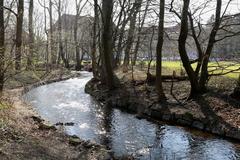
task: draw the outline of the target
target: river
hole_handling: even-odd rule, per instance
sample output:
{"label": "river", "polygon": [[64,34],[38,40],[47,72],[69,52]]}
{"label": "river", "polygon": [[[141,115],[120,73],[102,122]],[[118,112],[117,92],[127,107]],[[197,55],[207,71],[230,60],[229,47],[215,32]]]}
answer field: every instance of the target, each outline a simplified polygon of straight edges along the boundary
{"label": "river", "polygon": [[218,137],[207,135],[201,132],[196,132],[182,127],[167,125],[160,122],[153,122],[143,119],[137,119],[134,115],[123,112],[118,109],[103,107],[90,96],[84,92],[84,85],[92,78],[92,74],[87,72],[82,72],[82,77],[71,79],[64,81],[38,87],[31,90],[23,96],[24,100],[32,105],[37,111],[42,118],[50,122],[51,124],[73,122],[74,126],[65,126],[64,131],[70,135],[76,135],[82,139],[89,140],[105,145],[112,150],[115,156],[131,155],[138,159],[145,160],[151,159],[156,160],[162,159],[165,160],[176,160],[180,159],[187,160],[235,160],[240,159],[240,145],[231,141],[222,139]]}

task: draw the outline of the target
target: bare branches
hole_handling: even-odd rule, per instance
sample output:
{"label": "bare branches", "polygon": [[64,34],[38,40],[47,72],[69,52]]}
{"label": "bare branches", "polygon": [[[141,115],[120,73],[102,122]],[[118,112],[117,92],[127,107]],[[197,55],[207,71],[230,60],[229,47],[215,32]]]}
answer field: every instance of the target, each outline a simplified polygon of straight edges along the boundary
{"label": "bare branches", "polygon": [[9,11],[15,15],[17,18],[18,14],[10,8],[3,6],[4,9]]}

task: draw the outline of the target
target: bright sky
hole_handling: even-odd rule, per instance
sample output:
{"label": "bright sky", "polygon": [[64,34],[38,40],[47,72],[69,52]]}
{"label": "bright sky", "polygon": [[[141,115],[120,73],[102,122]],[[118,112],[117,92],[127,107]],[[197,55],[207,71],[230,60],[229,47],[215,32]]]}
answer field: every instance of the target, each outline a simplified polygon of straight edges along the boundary
{"label": "bright sky", "polygon": [[[201,16],[201,20],[202,22],[206,22],[214,13],[214,9],[216,4],[216,0],[191,0],[191,10],[192,10],[207,1],[211,1],[208,6],[204,9],[203,13],[206,13]],[[45,1],[47,7],[50,0],[34,0],[35,6],[35,14],[36,24],[35,26],[42,28],[44,27],[44,10],[42,6],[38,3],[44,4],[44,1]],[[76,12],[76,0],[66,0],[62,0],[65,7],[63,13],[71,14],[75,14]],[[232,14],[239,13],[240,11],[240,0],[232,0],[230,4],[226,13],[228,14]],[[81,15],[93,15],[93,8],[92,3],[93,5],[93,0],[88,0],[87,4]],[[153,25],[153,24],[157,25],[157,15],[152,10],[148,15],[146,22],[150,24],[148,25]],[[166,25],[170,26],[174,24],[173,20],[174,21],[178,20],[177,18],[170,14],[169,13],[167,8],[166,11],[166,15],[165,22],[166,20]],[[179,6],[177,3],[182,3],[182,0],[175,0],[174,7],[175,5],[176,10],[180,11],[181,9],[181,4],[178,8],[177,6]],[[28,0],[25,0],[25,19],[27,19],[28,11]],[[54,14],[54,20],[58,19],[57,13],[54,6],[53,10]],[[223,6],[222,10],[224,10],[226,6],[226,3],[230,0],[223,0]],[[87,0],[77,0],[78,2],[81,1],[83,2],[80,4],[84,4]],[[159,4],[159,0],[152,0],[156,2],[152,2],[155,4]],[[170,4],[171,0],[166,0],[166,4]],[[159,6],[155,6],[155,10],[158,10]],[[53,2],[57,2],[59,0],[52,0]],[[9,3],[10,1],[6,0],[5,2]],[[48,23],[48,14],[47,16],[47,25]]]}
{"label": "bright sky", "polygon": [[[66,5],[65,13],[71,14],[75,14],[76,12],[75,2],[76,0],[62,0]],[[214,15],[214,10],[213,10],[216,4],[216,0],[211,0],[210,5],[203,11],[206,12],[201,18],[205,20],[208,20],[213,13]],[[240,0],[232,0],[232,1],[229,6],[227,12],[228,14],[232,14],[240,12]],[[93,7],[92,9],[93,0],[88,0],[88,3],[82,13],[82,15],[84,15],[88,14],[89,15],[93,15]],[[38,12],[43,12],[43,6],[42,8],[39,4],[39,2],[43,4],[44,2],[45,1],[47,5],[49,0],[46,0],[34,0],[35,4],[35,8],[40,11]],[[191,4],[192,8],[195,7],[195,8],[207,1],[210,1],[208,0],[191,0]],[[223,9],[224,10],[226,3],[230,0],[223,0]],[[84,4],[87,0],[77,0],[78,2],[81,1],[83,2],[80,4]],[[172,1],[170,0],[166,0],[167,1],[166,3],[168,4]],[[182,2],[178,0],[174,0],[179,3],[180,2]],[[57,15],[54,15],[55,19],[57,18]],[[155,15],[151,15],[151,17],[155,17]],[[59,1],[57,0],[53,0],[53,2],[55,1]],[[168,21],[168,18],[165,19]],[[159,4],[158,0],[157,1]],[[172,17],[171,15],[170,17]]]}

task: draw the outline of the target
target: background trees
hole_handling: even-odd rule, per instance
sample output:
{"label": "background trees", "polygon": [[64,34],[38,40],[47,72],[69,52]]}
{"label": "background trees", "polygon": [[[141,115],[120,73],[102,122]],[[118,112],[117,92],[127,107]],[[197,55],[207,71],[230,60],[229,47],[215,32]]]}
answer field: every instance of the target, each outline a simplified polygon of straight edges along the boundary
{"label": "background trees", "polygon": [[33,0],[30,0],[29,3],[29,18],[28,16],[29,24],[28,28],[29,32],[29,54],[27,58],[27,68],[30,68],[32,66],[32,62],[34,50],[34,34],[33,29],[34,31],[33,22],[33,13],[34,5]]}
{"label": "background trees", "polygon": [[4,1],[2,1],[4,0],[0,1],[0,96],[1,96],[3,89],[4,81],[4,77],[5,61],[5,35],[4,18],[4,11],[3,7],[4,5]]}
{"label": "background trees", "polygon": [[21,64],[22,50],[21,52],[22,48],[22,37],[23,23],[24,7],[24,0],[18,0],[17,9],[18,13],[17,11],[17,16],[16,33],[16,43],[15,60],[15,68],[16,70],[20,70],[21,68]]}

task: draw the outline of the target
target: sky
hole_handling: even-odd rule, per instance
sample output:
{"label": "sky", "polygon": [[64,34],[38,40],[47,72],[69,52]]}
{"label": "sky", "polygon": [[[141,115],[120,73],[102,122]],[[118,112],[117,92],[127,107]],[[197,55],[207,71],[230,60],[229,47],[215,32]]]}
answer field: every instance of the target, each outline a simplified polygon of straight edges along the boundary
{"label": "sky", "polygon": [[[216,0],[212,0],[208,8],[205,9],[205,14],[200,17],[203,19],[203,21],[207,21],[214,13],[214,8],[216,4]],[[230,14],[234,14],[240,12],[240,0],[232,0],[232,1],[230,4],[226,13]],[[76,14],[76,6],[75,2],[76,0],[64,0],[66,4],[66,11],[64,11],[68,14]],[[88,0],[88,2],[84,9],[82,13],[82,15],[93,15],[93,10],[92,3],[93,5],[93,0]],[[49,0],[39,0],[34,0],[35,4],[35,7],[38,11],[43,13],[43,6],[42,8],[39,4],[39,2],[43,4],[44,2],[45,1],[46,1],[47,4]],[[197,7],[204,2],[208,0],[191,0],[191,6]],[[173,15],[170,15],[168,17],[168,10],[166,10],[166,21],[170,21],[171,23]],[[223,6],[222,10],[224,10],[226,3],[230,0],[223,0]],[[152,19],[151,17],[153,17],[157,18],[155,14],[152,14],[147,18]],[[87,0],[77,0],[78,1],[82,1],[81,5],[82,4],[84,4]],[[175,0],[176,2],[175,4],[179,3],[180,1],[180,4],[182,0]],[[166,0],[166,2],[167,4],[171,2],[171,0]],[[54,18],[57,19],[57,14],[55,14]],[[52,0],[55,1],[59,1],[57,0]],[[25,0],[27,1],[29,0]],[[158,10],[158,7],[157,8]]]}
{"label": "sky", "polygon": [[[40,30],[42,30],[38,32],[43,32],[44,28],[44,10],[40,3],[44,5],[44,1],[48,6],[49,0],[38,0],[34,0],[35,20],[35,26]],[[211,1],[208,6],[204,9],[205,10],[202,12],[206,14],[201,15],[201,22],[206,23],[209,19],[214,13],[214,9],[216,4],[216,0],[211,0]],[[68,14],[76,14],[76,4],[76,0],[61,0],[65,2],[65,10],[64,12]],[[228,14],[232,14],[239,13],[240,11],[240,0],[232,0],[226,12]],[[156,6],[151,8],[156,10],[156,13],[152,11],[148,14],[148,17],[147,17],[145,22],[149,25],[157,25],[157,22],[158,18],[156,14],[159,7]],[[78,0],[77,1],[82,1],[81,5],[82,4],[83,4],[87,1],[88,1],[81,15],[89,15],[93,16],[93,0]],[[166,9],[166,15],[165,20],[166,26],[172,26],[176,24],[177,23],[175,22],[180,20],[168,12],[168,9]],[[191,10],[192,10],[205,2],[210,0],[191,0]],[[181,7],[182,0],[175,0],[174,4],[176,11],[177,9],[180,13]],[[26,21],[27,21],[28,13],[28,1],[30,0],[25,0],[25,13],[24,11]],[[56,22],[58,16],[54,6],[53,10],[54,14],[53,18]],[[222,11],[226,7],[226,3],[230,0],[223,0],[223,4]],[[159,0],[152,0],[156,2],[154,3],[153,1],[153,4],[159,4]],[[171,0],[166,0],[166,4],[170,4]],[[5,0],[6,4],[10,2],[10,0]],[[48,14],[47,16],[47,24],[49,23]],[[54,2],[59,0],[52,0]],[[145,1],[147,0],[142,0]],[[198,18],[200,17],[195,17]]]}

